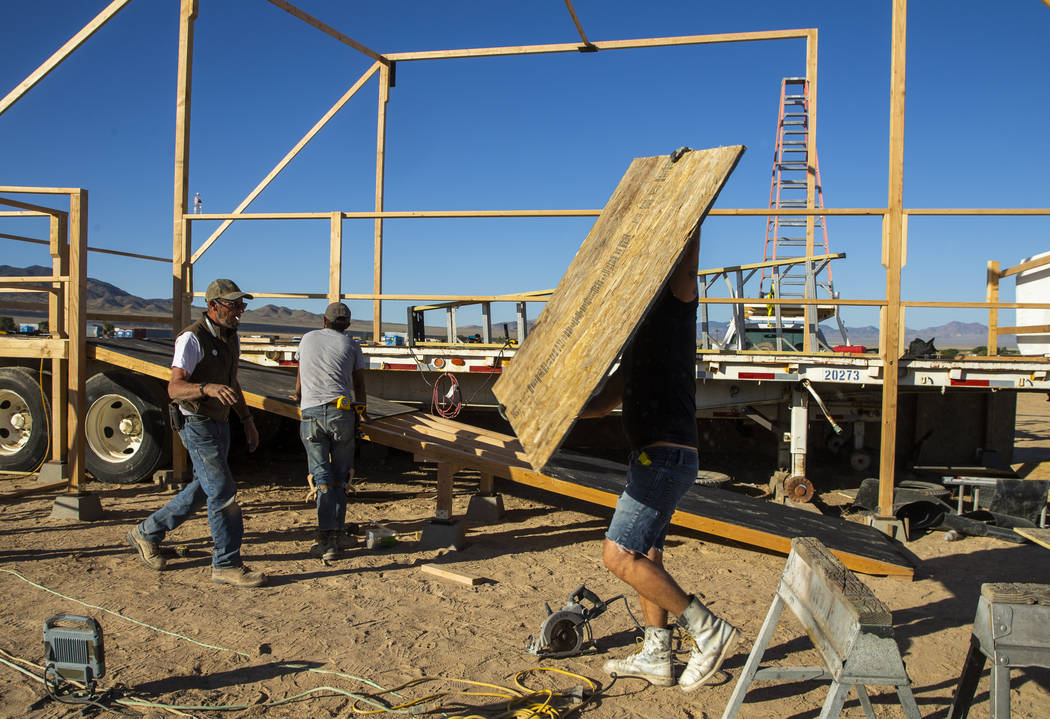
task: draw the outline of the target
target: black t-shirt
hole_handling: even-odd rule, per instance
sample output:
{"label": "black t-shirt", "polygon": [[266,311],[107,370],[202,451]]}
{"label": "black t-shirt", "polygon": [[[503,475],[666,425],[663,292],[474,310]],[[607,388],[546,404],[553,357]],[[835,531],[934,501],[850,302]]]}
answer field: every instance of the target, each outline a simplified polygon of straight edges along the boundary
{"label": "black t-shirt", "polygon": [[623,426],[632,450],[638,451],[650,444],[660,441],[696,447],[698,443],[695,394],[696,390],[696,314],[698,301],[682,302],[675,298],[669,288],[665,288],[632,339],[624,353],[621,370],[624,382],[622,409]]}

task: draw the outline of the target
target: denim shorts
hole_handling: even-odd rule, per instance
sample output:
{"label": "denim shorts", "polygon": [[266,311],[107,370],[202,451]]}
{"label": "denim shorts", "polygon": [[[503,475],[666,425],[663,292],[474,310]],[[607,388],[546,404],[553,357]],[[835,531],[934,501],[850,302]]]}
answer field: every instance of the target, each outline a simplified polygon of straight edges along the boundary
{"label": "denim shorts", "polygon": [[651,446],[640,452],[632,454],[627,476],[627,484],[619,499],[606,537],[623,548],[641,554],[647,554],[652,548],[662,551],[672,515],[679,501],[695,483],[698,465],[698,455],[695,450],[666,446]]}

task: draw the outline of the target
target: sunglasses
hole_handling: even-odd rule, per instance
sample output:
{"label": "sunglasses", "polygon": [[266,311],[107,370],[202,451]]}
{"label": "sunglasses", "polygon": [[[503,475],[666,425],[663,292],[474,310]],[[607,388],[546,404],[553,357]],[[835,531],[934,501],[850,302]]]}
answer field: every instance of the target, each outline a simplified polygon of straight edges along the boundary
{"label": "sunglasses", "polygon": [[236,301],[221,299],[213,300],[227,308],[237,311],[244,311],[246,308],[246,303],[240,300]]}

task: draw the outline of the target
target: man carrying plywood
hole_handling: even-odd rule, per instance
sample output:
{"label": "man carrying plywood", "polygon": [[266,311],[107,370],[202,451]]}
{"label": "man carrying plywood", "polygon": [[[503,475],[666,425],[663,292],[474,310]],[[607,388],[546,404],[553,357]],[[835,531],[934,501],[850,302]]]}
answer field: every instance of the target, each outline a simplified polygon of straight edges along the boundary
{"label": "man carrying plywood", "polygon": [[671,277],[623,353],[621,365],[582,413],[580,417],[602,417],[622,403],[623,426],[632,450],[626,487],[620,496],[603,545],[603,560],[608,569],[638,592],[646,624],[643,649],[627,658],[605,662],[604,670],[613,675],[642,677],[659,686],[674,685],[671,648],[672,628],[667,626],[668,611],[678,616],[677,625],[694,639],[694,650],[677,684],[685,692],[693,691],[710,680],[738,640],[738,630],[709,611],[695,596],[687,595],[663,566],[663,544],[677,503],[694,484],[698,467],[698,441],[695,411],[695,348],[699,228],[688,244]]}

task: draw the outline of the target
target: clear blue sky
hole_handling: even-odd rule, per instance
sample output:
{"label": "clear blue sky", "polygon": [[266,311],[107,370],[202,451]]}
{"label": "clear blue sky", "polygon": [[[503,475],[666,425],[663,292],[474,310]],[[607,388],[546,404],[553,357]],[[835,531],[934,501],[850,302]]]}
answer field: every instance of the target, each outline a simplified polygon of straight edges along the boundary
{"label": "clear blue sky", "polygon": [[[715,206],[760,207],[767,205],[780,79],[805,72],[803,40],[525,57],[399,63],[388,111],[386,210],[601,208],[633,157],[667,153],[676,148],[744,144],[749,148]],[[135,0],[0,119],[0,184],[86,187],[90,193],[90,244],[170,257],[178,0]],[[1050,205],[1050,9],[1041,0],[913,0],[909,12],[905,201],[907,207],[1036,207]],[[201,0],[196,39],[189,191],[201,193],[207,211],[230,211],[370,64],[371,60],[261,0]],[[815,26],[820,31],[818,144],[827,207],[885,207],[888,178],[890,1],[735,2],[576,0],[575,7],[591,41]],[[385,291],[393,293],[503,293],[555,287],[593,221],[543,220],[403,220],[386,222]],[[562,0],[442,2],[300,0],[299,6],[378,52],[387,52],[577,41],[578,36]],[[984,300],[985,261],[997,258],[1005,267],[1050,246],[1050,219],[962,219],[912,219],[903,297],[918,300]],[[256,211],[370,210],[373,202],[377,81],[373,79],[249,209]],[[328,230],[325,222],[236,224],[196,267],[199,286],[216,276],[231,276],[247,290],[326,291]],[[107,4],[104,0],[38,0],[9,4],[0,31],[0,96],[10,90]],[[849,255],[835,266],[835,283],[843,297],[878,298],[884,293],[878,220],[831,218],[831,248]],[[704,224],[702,267],[761,261],[764,219],[711,218]],[[88,273],[143,297],[170,295],[169,266],[92,253]],[[345,225],[344,292],[371,292],[372,228],[369,221],[347,221]],[[39,246],[0,240],[2,264],[46,264],[46,252]],[[984,312],[909,311],[907,326],[922,327],[954,320],[987,321]],[[4,220],[0,232],[44,237],[43,223]],[[871,310],[846,309],[848,325],[875,324]],[[402,304],[391,304],[385,320],[402,321]],[[371,316],[371,303],[355,303],[355,317]],[[198,245],[215,225],[201,224],[194,231]],[[284,304],[320,311],[321,302]]]}

